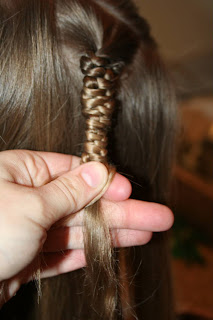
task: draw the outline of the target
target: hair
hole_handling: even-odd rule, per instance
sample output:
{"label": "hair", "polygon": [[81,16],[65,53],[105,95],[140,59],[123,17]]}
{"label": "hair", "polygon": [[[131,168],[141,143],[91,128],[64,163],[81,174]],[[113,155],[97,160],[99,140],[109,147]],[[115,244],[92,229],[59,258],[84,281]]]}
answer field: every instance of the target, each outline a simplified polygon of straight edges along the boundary
{"label": "hair", "polygon": [[[0,138],[0,150],[13,149],[26,149],[67,153],[82,156],[82,162],[94,160],[104,162],[113,176],[113,166],[120,172],[130,177],[133,185],[132,198],[167,204],[168,199],[175,134],[175,118],[174,95],[167,73],[159,56],[157,46],[151,35],[147,22],[138,15],[135,5],[129,0],[0,0]],[[32,303],[31,308],[25,318],[46,320],[97,319],[151,319],[168,320],[173,319],[173,314],[166,235],[156,234],[148,245],[125,249],[112,249],[110,231],[103,219],[99,201],[87,208],[85,215],[85,250],[88,268],[43,281],[43,296],[39,306]],[[20,318],[24,319],[22,309]]]}

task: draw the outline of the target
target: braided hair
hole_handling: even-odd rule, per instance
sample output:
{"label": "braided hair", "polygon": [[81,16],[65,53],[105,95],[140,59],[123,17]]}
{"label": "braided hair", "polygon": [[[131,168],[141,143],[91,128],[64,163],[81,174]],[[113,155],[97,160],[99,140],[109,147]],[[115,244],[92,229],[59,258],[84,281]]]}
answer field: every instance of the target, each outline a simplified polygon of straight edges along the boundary
{"label": "braided hair", "polygon": [[118,79],[118,72],[120,71],[117,63],[114,67],[111,63],[109,59],[96,56],[92,53],[91,57],[82,56],[81,61],[81,69],[83,74],[85,75],[84,80],[84,87],[82,93],[82,104],[83,108],[82,112],[86,119],[86,140],[84,144],[84,152],[82,155],[82,162],[84,163],[90,161],[98,161],[107,164],[107,145],[108,143],[107,132],[111,125],[112,117],[117,102],[116,99],[116,82]]}
{"label": "braided hair", "polygon": [[[113,64],[110,59],[97,56],[91,52],[90,55],[81,57],[80,65],[82,72],[85,76],[83,80],[84,85],[81,98],[82,104],[82,112],[86,120],[86,127],[84,149],[81,159],[83,163],[91,161],[99,161],[106,165],[109,171],[109,176],[107,188],[113,177],[115,172],[113,167],[109,166],[107,156],[108,152],[107,150],[108,140],[107,133],[111,125],[113,113],[118,102],[116,98],[116,88],[122,63],[117,63]],[[112,246],[110,232],[103,218],[99,202],[93,201],[91,205],[86,208],[84,223],[86,230],[84,240],[84,244],[87,262],[87,279],[89,283],[90,290],[98,293],[98,304],[95,303],[96,294],[93,295],[93,303],[96,310],[104,319],[113,319],[118,301],[118,282],[116,276],[116,270],[115,256]],[[94,289],[94,278],[97,277],[96,286]],[[99,199],[106,189],[106,187],[98,197]]]}

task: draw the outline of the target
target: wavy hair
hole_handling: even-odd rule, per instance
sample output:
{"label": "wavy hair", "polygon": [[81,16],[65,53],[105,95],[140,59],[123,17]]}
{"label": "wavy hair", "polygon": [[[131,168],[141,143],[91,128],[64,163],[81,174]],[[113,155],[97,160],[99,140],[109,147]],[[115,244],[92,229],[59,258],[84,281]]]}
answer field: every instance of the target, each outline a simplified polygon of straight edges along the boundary
{"label": "wavy hair", "polygon": [[[135,6],[131,0],[0,0],[0,137],[0,150],[17,148],[60,152],[82,156],[82,162],[94,160],[103,162],[109,167],[109,173],[113,174],[113,167],[130,178],[133,185],[133,198],[167,204],[175,137],[175,117],[174,96],[167,73],[159,56],[157,46],[151,35],[147,22],[139,16]],[[20,314],[20,319],[62,320],[93,319],[148,319],[169,320],[173,319],[172,303],[166,235],[155,234],[151,243],[145,246],[118,250],[112,249],[110,231],[103,219],[98,201],[87,209],[85,215],[85,249],[88,267],[86,269],[43,281],[43,297],[38,307],[34,302],[24,316],[22,307],[15,309],[16,315]],[[17,297],[17,305],[23,306]]]}

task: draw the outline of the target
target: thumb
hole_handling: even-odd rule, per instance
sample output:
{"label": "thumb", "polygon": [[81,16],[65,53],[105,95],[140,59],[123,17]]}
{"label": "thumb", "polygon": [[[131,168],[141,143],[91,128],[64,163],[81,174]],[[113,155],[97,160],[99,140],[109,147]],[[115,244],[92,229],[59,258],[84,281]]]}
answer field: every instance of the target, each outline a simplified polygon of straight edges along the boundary
{"label": "thumb", "polygon": [[108,179],[108,170],[102,163],[91,162],[82,165],[72,171],[62,175],[56,179],[45,185],[38,188],[37,189],[42,200],[43,208],[41,216],[39,218],[39,223],[47,229],[51,227],[55,222],[71,213],[75,213],[84,207],[94,199],[103,189],[107,183]]}

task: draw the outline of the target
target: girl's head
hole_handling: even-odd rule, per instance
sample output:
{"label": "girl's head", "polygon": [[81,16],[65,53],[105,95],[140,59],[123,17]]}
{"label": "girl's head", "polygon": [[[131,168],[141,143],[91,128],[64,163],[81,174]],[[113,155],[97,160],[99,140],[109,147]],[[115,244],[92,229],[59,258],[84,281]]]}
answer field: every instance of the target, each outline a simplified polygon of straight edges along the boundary
{"label": "girl's head", "polygon": [[0,144],[1,149],[25,148],[50,150],[81,155],[84,138],[84,118],[81,111],[81,93],[83,86],[83,74],[80,67],[80,57],[94,55],[101,57],[109,58],[113,64],[122,64],[122,71],[116,84],[117,97],[119,104],[114,115],[110,139],[110,152],[111,160],[123,169],[131,167],[135,176],[143,177],[143,184],[154,190],[159,176],[163,172],[165,185],[168,177],[167,168],[171,159],[170,155],[173,132],[173,99],[166,73],[158,55],[156,45],[150,34],[149,28],[145,20],[139,16],[132,2],[124,0],[60,0],[54,1],[28,0],[0,0],[1,37],[0,46],[1,58],[0,62],[1,82],[0,92],[1,100],[0,134],[2,138]]}
{"label": "girl's head", "polygon": [[[118,171],[128,175],[133,182],[133,197],[161,202],[166,202],[174,139],[175,116],[173,102],[173,93],[170,87],[166,72],[158,54],[156,43],[151,36],[147,22],[139,16],[133,2],[128,0],[0,0],[0,150],[21,148],[69,153],[81,156],[85,138],[85,120],[82,111],[82,99],[83,95],[82,90],[85,86],[84,64],[88,63],[93,66],[99,58],[106,62],[107,68],[115,71],[116,80],[110,90],[114,90],[113,97],[117,102],[109,132],[109,161],[115,165]],[[151,266],[155,278],[158,279],[154,264],[159,262],[164,253],[152,253],[160,250],[154,241],[145,254],[144,260]],[[54,307],[49,306],[49,314],[58,317],[50,319],[70,319],[70,312],[63,314],[62,307],[58,315]],[[156,319],[169,319],[163,306],[155,308]],[[155,290],[159,283],[152,279],[147,283],[143,280],[144,292],[150,293],[147,286]],[[64,292],[68,290],[64,301],[70,296],[70,291],[76,292],[74,284],[67,285],[74,289],[65,289],[66,285],[60,283],[57,290],[61,296],[59,288]],[[73,314],[83,314],[76,302],[76,306],[72,305]],[[132,269],[140,274],[140,262],[136,261]],[[136,302],[139,291],[133,285],[136,296]],[[160,297],[161,304],[169,300]],[[62,303],[64,309],[68,310],[68,306]],[[167,292],[164,287],[162,297]],[[150,314],[155,311],[151,306]],[[146,300],[146,294],[141,293]]]}

